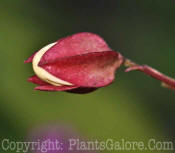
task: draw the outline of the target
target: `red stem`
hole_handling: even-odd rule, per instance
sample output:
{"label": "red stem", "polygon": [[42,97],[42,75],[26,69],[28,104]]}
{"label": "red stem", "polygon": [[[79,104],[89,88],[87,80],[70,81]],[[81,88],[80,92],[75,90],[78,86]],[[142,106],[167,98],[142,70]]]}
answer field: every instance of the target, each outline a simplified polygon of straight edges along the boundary
{"label": "red stem", "polygon": [[124,71],[127,72],[135,70],[138,70],[158,80],[162,81],[162,84],[163,86],[173,90],[175,90],[175,79],[172,78],[167,76],[160,72],[146,65],[139,65],[131,61],[132,60],[125,59],[125,63],[124,61],[125,66],[129,67]]}

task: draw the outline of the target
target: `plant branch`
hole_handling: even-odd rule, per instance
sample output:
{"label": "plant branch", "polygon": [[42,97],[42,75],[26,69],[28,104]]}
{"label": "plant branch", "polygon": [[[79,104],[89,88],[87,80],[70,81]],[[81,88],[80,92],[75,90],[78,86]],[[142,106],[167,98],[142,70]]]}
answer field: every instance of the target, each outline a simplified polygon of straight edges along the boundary
{"label": "plant branch", "polygon": [[175,79],[171,78],[172,77],[167,76],[164,74],[160,72],[153,68],[146,65],[139,65],[132,61],[128,59],[125,59],[124,64],[127,67],[129,67],[124,71],[127,72],[135,70],[138,70],[146,74],[147,75],[152,77],[156,79],[161,81],[162,82],[162,86],[170,89],[175,90]]}

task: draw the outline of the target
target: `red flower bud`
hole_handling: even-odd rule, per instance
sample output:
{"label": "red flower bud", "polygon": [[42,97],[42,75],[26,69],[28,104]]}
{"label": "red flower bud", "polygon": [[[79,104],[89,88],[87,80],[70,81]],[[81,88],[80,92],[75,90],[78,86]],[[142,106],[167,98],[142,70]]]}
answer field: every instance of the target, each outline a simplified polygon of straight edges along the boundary
{"label": "red flower bud", "polygon": [[115,73],[116,69],[120,67],[123,62],[123,58],[120,53],[111,50],[103,39],[97,35],[92,33],[79,33],[59,40],[56,42],[48,45],[35,53],[24,62],[27,63],[32,63],[34,71],[36,75],[28,79],[28,81],[40,85],[34,89],[36,90],[57,91],[67,91],[81,93],[85,93],[93,91],[98,88],[106,86],[113,82],[115,77]]}

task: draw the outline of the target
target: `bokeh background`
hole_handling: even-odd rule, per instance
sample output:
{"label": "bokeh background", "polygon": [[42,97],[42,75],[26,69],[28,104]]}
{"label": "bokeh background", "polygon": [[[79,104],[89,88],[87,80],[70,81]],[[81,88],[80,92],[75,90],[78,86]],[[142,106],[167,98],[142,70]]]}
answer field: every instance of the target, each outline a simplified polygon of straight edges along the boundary
{"label": "bokeh background", "polygon": [[[82,95],[60,92],[42,92],[33,90],[35,85],[27,82],[27,78],[33,74],[31,64],[24,64],[24,60],[28,58],[31,54],[47,44],[52,42],[62,37],[76,33],[86,31],[96,33],[103,37],[114,50],[119,51],[125,56],[141,64],[147,64],[171,76],[175,76],[174,60],[175,58],[175,1],[173,0],[106,0],[53,0],[49,1],[43,0],[0,0],[0,68],[1,72],[0,81],[1,85],[0,90],[0,139],[6,138],[17,141],[24,141],[29,132],[36,127],[53,123],[58,125],[65,124],[74,129],[82,136],[88,139],[93,139],[104,140],[110,138],[117,140],[123,139],[128,140],[135,140],[147,142],[148,139],[153,138],[157,140],[175,140],[175,92],[161,87],[160,82],[144,75],[139,72],[135,72],[125,73],[123,68],[117,71],[115,83],[105,88],[102,88],[90,94]],[[117,151],[102,151],[106,153],[112,153]],[[123,153],[129,151],[122,151]]]}

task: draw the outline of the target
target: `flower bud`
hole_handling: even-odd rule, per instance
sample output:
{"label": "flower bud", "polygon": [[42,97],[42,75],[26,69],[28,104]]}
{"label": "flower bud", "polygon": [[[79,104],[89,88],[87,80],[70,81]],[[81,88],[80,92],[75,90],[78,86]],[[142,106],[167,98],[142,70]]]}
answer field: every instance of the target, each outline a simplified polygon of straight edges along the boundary
{"label": "flower bud", "polygon": [[49,44],[34,54],[25,61],[25,63],[32,63],[34,71],[36,75],[28,79],[28,81],[40,85],[34,89],[36,90],[59,91],[66,91],[82,93],[87,93],[96,89],[102,87],[106,86],[113,82],[115,77],[115,73],[116,69],[120,67],[123,62],[123,58],[120,53],[111,50],[103,39],[97,35],[92,33],[88,33],[84,32],[85,33],[80,33],[69,36],[61,39],[54,43]]}

